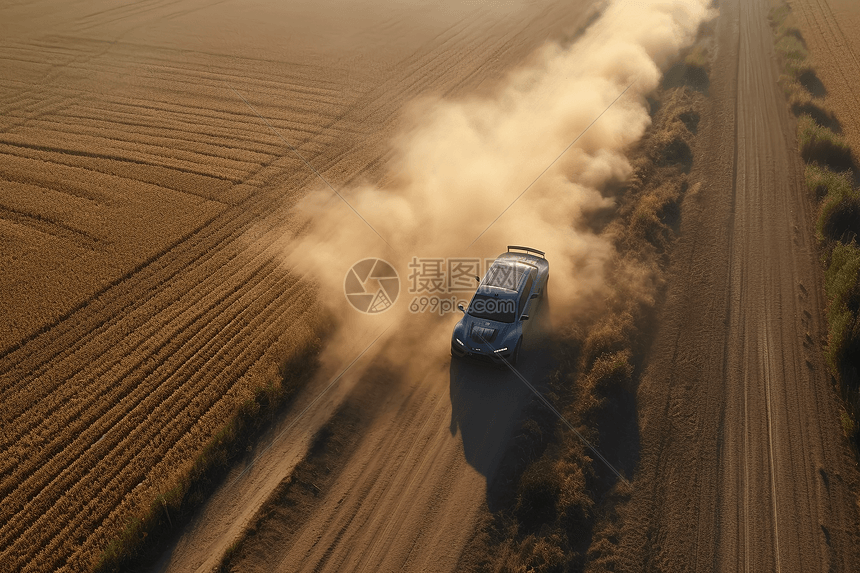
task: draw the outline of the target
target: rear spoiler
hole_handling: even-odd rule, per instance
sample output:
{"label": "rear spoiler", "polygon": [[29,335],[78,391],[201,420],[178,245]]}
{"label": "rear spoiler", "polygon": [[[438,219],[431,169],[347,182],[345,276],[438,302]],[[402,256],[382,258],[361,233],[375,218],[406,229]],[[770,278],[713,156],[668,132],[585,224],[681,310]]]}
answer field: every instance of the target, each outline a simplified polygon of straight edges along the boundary
{"label": "rear spoiler", "polygon": [[522,246],[513,246],[509,245],[507,248],[507,252],[511,252],[513,250],[525,251],[529,253],[533,253],[540,256],[541,258],[545,258],[545,252],[541,251],[531,248]]}

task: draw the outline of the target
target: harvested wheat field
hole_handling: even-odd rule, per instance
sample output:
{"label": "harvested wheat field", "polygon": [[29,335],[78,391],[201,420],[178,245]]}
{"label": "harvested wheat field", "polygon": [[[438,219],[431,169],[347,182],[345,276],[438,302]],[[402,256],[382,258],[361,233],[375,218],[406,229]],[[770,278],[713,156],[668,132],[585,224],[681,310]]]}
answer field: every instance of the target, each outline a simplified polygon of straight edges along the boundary
{"label": "harvested wheat field", "polygon": [[825,105],[834,112],[846,141],[854,151],[860,149],[860,94],[856,91],[860,77],[860,4],[851,0],[792,0],[789,4],[792,8],[798,26],[809,49],[813,66],[822,84],[820,96]]}
{"label": "harvested wheat field", "polygon": [[[66,2],[43,0],[0,7],[0,571],[485,571],[855,571],[860,560],[860,472],[826,363],[827,305],[813,214],[768,16],[776,0],[275,1],[167,0]],[[453,304],[475,293],[472,272],[464,292],[450,291],[450,312],[416,310],[420,280],[417,259],[487,262],[509,244],[545,249],[554,282],[519,298],[511,344],[512,370],[451,359],[453,325],[470,319]],[[860,150],[857,95],[860,9],[850,0],[789,0],[825,90],[816,95],[836,113],[847,141]],[[344,296],[347,271],[370,258],[382,258],[400,273],[400,297],[380,316],[360,314]]]}
{"label": "harvested wheat field", "polygon": [[0,447],[0,569],[7,571],[87,570],[110,540],[184,469],[253,389],[278,379],[280,365],[317,337],[320,310],[313,281],[283,268],[278,241],[294,227],[288,214],[290,205],[320,184],[313,172],[293,153],[292,146],[337,189],[358,178],[379,179],[401,105],[418,96],[478,89],[547,38],[574,30],[583,13],[550,2],[512,3],[490,8],[476,4],[314,3],[168,1],[65,3],[53,0],[0,6],[0,381],[2,440]]}

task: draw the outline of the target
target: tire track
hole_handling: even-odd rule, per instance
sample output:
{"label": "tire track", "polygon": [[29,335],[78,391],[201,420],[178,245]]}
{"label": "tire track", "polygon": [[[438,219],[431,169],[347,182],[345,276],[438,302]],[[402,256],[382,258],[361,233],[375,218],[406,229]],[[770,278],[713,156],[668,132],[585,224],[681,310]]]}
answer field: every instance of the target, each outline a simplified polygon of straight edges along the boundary
{"label": "tire track", "polygon": [[105,241],[89,234],[85,231],[74,227],[58,219],[38,213],[32,213],[17,209],[7,205],[0,204],[0,218],[62,240],[67,241],[84,249],[96,252],[100,252],[106,249]]}
{"label": "tire track", "polygon": [[[835,38],[837,41],[823,42],[820,47],[827,49],[831,57],[827,58],[827,64],[836,66],[839,71],[839,75],[845,83],[846,87],[853,88],[854,84],[850,79],[860,77],[860,61],[851,49],[848,41],[826,0],[814,0],[816,9],[811,8],[812,1],[794,0],[801,8],[808,26],[818,29],[820,38]],[[847,89],[844,93],[853,100],[854,105],[860,107],[860,99],[854,89]]]}
{"label": "tire track", "polygon": [[[683,226],[666,304],[666,320],[654,346],[639,396],[642,443],[641,464],[622,537],[626,571],[853,571],[860,560],[856,534],[858,519],[849,483],[857,484],[856,468],[839,429],[833,390],[828,381],[821,352],[811,341],[820,339],[821,326],[811,327],[811,318],[823,316],[821,298],[797,296],[821,281],[812,229],[808,229],[810,206],[784,97],[779,91],[770,30],[766,22],[767,2],[723,1],[717,31],[719,45],[711,76],[711,105],[698,130],[707,146],[693,173],[704,181],[702,192],[683,206]],[[847,479],[829,492],[821,476],[836,473]],[[726,302],[715,310],[713,301]]]}

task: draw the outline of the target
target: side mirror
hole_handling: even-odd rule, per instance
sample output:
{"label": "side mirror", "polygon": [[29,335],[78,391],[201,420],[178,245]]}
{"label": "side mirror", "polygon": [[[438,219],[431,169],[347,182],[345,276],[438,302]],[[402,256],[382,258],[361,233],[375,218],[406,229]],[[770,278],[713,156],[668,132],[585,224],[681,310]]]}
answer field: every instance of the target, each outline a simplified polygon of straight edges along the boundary
{"label": "side mirror", "polygon": [[521,320],[524,321],[528,320],[530,315],[524,314],[521,316]]}
{"label": "side mirror", "polygon": [[463,304],[459,304],[458,303],[457,308],[465,314],[466,312],[465,308],[464,308]]}

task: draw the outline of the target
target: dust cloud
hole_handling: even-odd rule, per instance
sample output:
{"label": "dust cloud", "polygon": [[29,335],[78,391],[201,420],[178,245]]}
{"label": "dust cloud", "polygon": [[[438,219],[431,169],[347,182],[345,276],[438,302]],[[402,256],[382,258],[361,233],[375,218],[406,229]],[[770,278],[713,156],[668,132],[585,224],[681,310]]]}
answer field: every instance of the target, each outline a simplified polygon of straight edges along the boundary
{"label": "dust cloud", "polygon": [[[374,256],[392,263],[401,278],[400,295],[391,309],[373,319],[392,326],[385,335],[389,358],[407,357],[412,365],[425,362],[415,357],[447,353],[451,328],[461,315],[456,309],[440,318],[438,313],[410,314],[409,263],[414,258],[494,258],[509,245],[525,245],[545,251],[551,274],[550,294],[554,322],[570,322],[598,308],[607,291],[603,269],[614,253],[610,240],[592,231],[587,224],[590,213],[613,206],[600,192],[611,181],[623,181],[632,171],[623,152],[645,132],[650,120],[645,95],[657,88],[662,72],[693,39],[700,23],[712,16],[706,0],[617,1],[606,3],[599,17],[572,44],[548,43],[530,58],[528,65],[510,73],[493,94],[454,100],[429,97],[412,103],[405,111],[404,128],[392,143],[394,151],[385,188],[365,185],[339,191],[361,217],[324,186],[301,201],[296,212],[305,223],[303,234],[290,238],[285,259],[289,268],[314,275],[321,286],[321,298],[350,329],[359,312],[350,307],[344,295],[344,278],[354,262]],[[533,182],[583,130],[583,136],[531,186]],[[332,341],[333,352],[351,337],[342,333]],[[353,347],[341,357],[348,361],[358,352]],[[421,293],[449,298],[450,293]],[[456,298],[468,300],[470,294],[461,292]]]}

